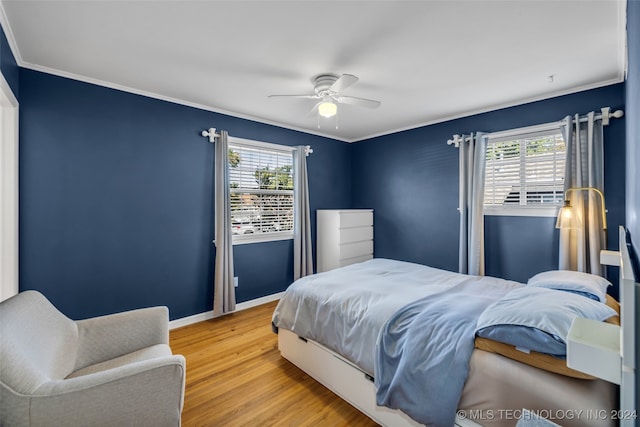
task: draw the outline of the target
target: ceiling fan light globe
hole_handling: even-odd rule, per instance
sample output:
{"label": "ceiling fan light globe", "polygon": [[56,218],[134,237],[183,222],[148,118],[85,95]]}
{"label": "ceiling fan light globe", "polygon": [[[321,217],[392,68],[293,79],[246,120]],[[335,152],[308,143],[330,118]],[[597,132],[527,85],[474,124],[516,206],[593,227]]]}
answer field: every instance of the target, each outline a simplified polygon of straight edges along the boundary
{"label": "ceiling fan light globe", "polygon": [[328,118],[333,117],[337,112],[337,106],[335,103],[331,102],[323,102],[318,105],[318,113],[322,116]]}

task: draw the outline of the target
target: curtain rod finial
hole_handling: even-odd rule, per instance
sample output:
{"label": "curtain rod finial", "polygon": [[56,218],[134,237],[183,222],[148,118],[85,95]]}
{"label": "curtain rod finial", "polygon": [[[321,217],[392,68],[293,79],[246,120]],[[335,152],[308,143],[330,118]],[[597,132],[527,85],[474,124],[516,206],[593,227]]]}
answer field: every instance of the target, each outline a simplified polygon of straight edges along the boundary
{"label": "curtain rod finial", "polygon": [[215,141],[215,137],[219,136],[220,135],[216,134],[216,128],[209,128],[208,130],[204,130],[200,133],[203,137],[207,137],[209,138],[209,142],[214,143]]}
{"label": "curtain rod finial", "polygon": [[605,125],[605,126],[609,124],[609,119],[612,118],[620,118],[624,116],[624,114],[623,110],[617,110],[613,112],[609,112],[611,111],[610,107],[603,107],[602,109],[601,107],[603,125]]}

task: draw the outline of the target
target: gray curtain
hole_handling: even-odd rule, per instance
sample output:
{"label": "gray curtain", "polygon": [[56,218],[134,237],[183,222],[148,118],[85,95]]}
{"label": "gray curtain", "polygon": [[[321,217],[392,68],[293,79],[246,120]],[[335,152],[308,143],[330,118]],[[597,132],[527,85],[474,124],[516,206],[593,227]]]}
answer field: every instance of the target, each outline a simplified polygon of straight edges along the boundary
{"label": "gray curtain", "polygon": [[475,275],[484,275],[484,215],[483,211],[485,176],[486,154],[488,136],[484,133],[479,132],[471,135],[454,136],[454,143],[459,146],[459,191],[460,231],[459,256],[459,273]]}
{"label": "gray curtain", "polygon": [[[606,248],[606,237],[601,218],[601,198],[593,191],[570,191],[568,195],[569,200],[577,216],[579,224],[572,229],[560,229],[559,269],[572,270],[602,275],[603,269],[600,263],[600,251]],[[580,122],[580,115],[567,116],[562,123],[561,128],[567,148],[567,152],[564,189],[580,187],[592,187],[604,192],[604,166],[603,125],[601,119],[595,119],[595,112],[587,114],[586,121]]]}
{"label": "gray curtain", "polygon": [[296,205],[294,211],[294,280],[308,275],[313,274],[313,264],[311,234],[311,229],[307,167],[306,156],[310,149],[308,146],[297,146],[293,153],[294,171],[294,197]]}
{"label": "gray curtain", "polygon": [[215,232],[216,252],[214,278],[213,313],[214,317],[234,311],[236,303],[234,281],[233,252],[232,239],[228,161],[228,135],[226,131],[220,131],[219,136],[214,143],[215,149],[214,179],[215,207]]}

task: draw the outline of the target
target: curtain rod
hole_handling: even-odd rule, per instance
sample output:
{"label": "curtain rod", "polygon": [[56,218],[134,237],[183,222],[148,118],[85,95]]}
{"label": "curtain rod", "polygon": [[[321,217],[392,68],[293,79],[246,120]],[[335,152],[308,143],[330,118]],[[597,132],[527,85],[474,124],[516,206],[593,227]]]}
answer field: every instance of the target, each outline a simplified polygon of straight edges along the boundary
{"label": "curtain rod", "polygon": [[[500,131],[489,133],[487,134],[489,138],[502,138],[523,133],[541,131],[560,126],[564,122],[560,121],[555,122],[551,122],[543,124]],[[595,115],[594,119],[598,120],[602,118],[603,126],[607,126],[609,124],[610,118],[620,118],[624,116],[624,110],[617,110],[613,112],[610,112],[610,107],[601,107],[601,113]],[[447,141],[447,145],[454,145],[457,149],[462,140],[461,135],[456,134],[453,139]],[[589,118],[585,116],[581,116],[578,122],[585,122]],[[469,141],[470,137],[465,137],[463,141]],[[571,121],[575,123],[575,118]]]}
{"label": "curtain rod", "polygon": [[[221,135],[217,133],[216,132],[216,128],[210,128],[207,130],[203,130],[200,134],[204,137],[208,137],[210,143],[215,143],[215,138],[219,137]],[[313,153],[313,150],[310,145],[306,145],[304,150],[305,154],[305,156],[308,156]],[[291,147],[291,150],[294,150],[296,148]],[[271,144],[269,143],[261,143],[264,144]]]}

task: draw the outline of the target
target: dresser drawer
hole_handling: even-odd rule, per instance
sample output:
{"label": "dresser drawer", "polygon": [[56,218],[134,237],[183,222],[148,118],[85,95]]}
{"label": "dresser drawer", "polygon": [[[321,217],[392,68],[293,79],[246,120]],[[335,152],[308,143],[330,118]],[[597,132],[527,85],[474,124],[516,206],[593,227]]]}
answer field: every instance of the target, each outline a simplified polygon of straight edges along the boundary
{"label": "dresser drawer", "polygon": [[373,259],[373,254],[369,254],[367,255],[345,259],[341,259],[339,262],[339,266],[342,267],[353,264],[361,262],[368,260]]}
{"label": "dresser drawer", "polygon": [[342,244],[338,247],[340,252],[339,257],[341,260],[344,259],[357,257],[367,255],[373,253],[373,243],[372,239],[367,241],[358,242],[352,243]]}
{"label": "dresser drawer", "polygon": [[373,239],[373,226],[366,226],[364,227],[359,227],[341,228],[340,230],[339,243],[341,244],[357,242],[371,240]]}
{"label": "dresser drawer", "polygon": [[353,211],[344,211],[340,212],[340,228],[357,227],[365,226],[369,226],[373,225],[373,211]]}

